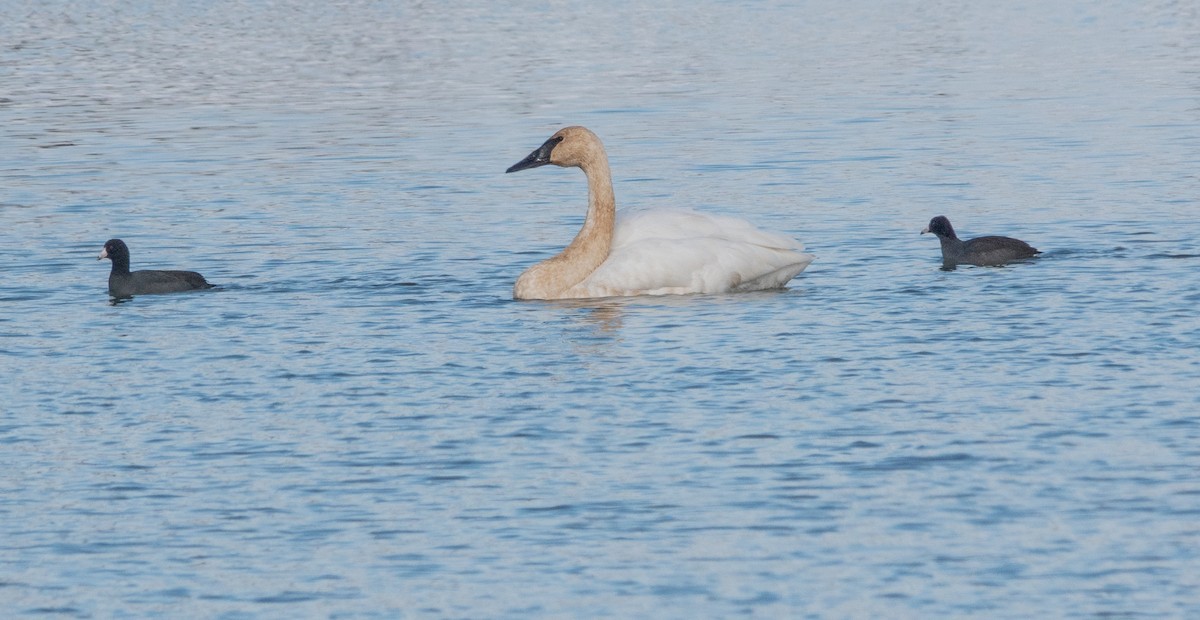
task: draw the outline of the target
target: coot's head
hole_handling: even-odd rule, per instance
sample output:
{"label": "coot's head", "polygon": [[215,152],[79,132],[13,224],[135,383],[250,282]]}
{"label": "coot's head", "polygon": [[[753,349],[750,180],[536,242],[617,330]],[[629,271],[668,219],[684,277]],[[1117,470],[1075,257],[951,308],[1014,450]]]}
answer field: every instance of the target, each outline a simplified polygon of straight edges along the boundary
{"label": "coot's head", "polygon": [[105,244],[97,259],[100,260],[107,258],[115,262],[123,258],[128,259],[129,251],[125,243],[120,239],[110,239]]}
{"label": "coot's head", "polygon": [[930,220],[929,225],[921,231],[921,234],[932,233],[939,237],[943,237],[951,239],[957,239],[956,234],[947,217],[943,216],[936,216]]}

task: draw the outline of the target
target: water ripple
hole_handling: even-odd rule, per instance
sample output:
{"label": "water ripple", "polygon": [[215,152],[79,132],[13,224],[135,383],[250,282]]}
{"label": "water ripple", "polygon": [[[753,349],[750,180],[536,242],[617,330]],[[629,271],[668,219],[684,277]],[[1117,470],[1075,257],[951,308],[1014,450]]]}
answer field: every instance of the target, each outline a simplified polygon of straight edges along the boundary
{"label": "water ripple", "polygon": [[[1197,616],[1194,577],[1200,430],[1196,274],[1194,75],[1196,16],[1174,4],[918,6],[667,4],[517,6],[351,3],[236,6],[44,3],[0,11],[7,93],[0,97],[0,203],[7,243],[0,244],[0,360],[5,376],[0,422],[1,602],[25,616],[697,617],[992,617]],[[819,258],[784,292],[536,303],[510,299],[517,274],[565,245],[580,227],[587,199],[582,174],[553,169],[508,176],[502,171],[557,126],[586,123],[605,137],[621,206],[683,206],[741,216],[802,239]],[[114,235],[132,242],[137,268],[197,268],[222,286],[200,295],[143,296],[110,305],[98,245]],[[1045,250],[1039,259],[1011,267],[942,269],[937,243],[918,230],[944,212],[968,235],[1011,234]]]}

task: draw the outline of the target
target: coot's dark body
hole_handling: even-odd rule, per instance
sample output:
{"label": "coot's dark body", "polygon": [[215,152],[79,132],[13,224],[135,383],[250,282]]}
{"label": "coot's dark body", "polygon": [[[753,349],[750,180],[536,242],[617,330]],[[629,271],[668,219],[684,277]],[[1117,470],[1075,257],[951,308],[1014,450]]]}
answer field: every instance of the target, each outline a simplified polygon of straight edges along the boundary
{"label": "coot's dark body", "polygon": [[169,270],[142,270],[131,272],[128,246],[121,239],[110,239],[106,243],[98,259],[108,258],[113,263],[108,282],[110,295],[117,297],[127,297],[136,295],[169,293],[205,289],[214,287],[200,274],[193,271]]}
{"label": "coot's dark body", "polygon": [[1005,236],[984,236],[964,241],[959,239],[946,216],[937,216],[930,221],[929,225],[922,233],[934,233],[940,241],[944,265],[968,264],[979,266],[995,266],[1035,256],[1039,251],[1023,241]]}

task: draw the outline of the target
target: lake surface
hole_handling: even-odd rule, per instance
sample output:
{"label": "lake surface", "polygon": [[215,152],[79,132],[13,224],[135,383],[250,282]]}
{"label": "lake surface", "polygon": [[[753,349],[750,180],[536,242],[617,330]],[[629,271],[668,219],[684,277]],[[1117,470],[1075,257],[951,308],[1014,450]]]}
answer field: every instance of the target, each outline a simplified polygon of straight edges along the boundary
{"label": "lake surface", "polygon": [[[0,4],[0,606],[15,617],[666,618],[1200,617],[1200,14],[1191,2],[801,2],[426,3],[50,2]],[[818,259],[785,290],[754,294],[514,303],[510,286],[523,269],[563,248],[581,224],[587,193],[580,172],[553,168],[502,174],[561,125],[586,124],[607,142],[619,206],[681,206],[738,216],[802,239]],[[112,236],[128,241],[135,268],[198,269],[220,289],[110,303],[100,248]],[[1038,260],[1008,267],[941,269],[937,240],[917,233],[941,213],[965,236],[1010,234],[1045,251]]]}

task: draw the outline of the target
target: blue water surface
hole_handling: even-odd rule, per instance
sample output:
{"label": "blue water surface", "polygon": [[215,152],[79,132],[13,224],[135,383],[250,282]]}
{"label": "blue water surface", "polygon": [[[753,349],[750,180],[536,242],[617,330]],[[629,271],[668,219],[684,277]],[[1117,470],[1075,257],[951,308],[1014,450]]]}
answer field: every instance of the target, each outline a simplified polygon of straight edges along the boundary
{"label": "blue water surface", "polygon": [[[1200,15],[1190,2],[711,2],[154,2],[48,2],[0,2],[0,607],[13,617],[668,618],[1200,617],[1200,176]],[[559,251],[578,230],[587,201],[583,175],[551,167],[505,176],[504,170],[567,124],[589,125],[607,144],[619,206],[685,207],[736,215],[803,240],[818,259],[785,290],[732,295],[514,303],[510,286],[524,268]],[[110,302],[99,248],[112,236],[128,241],[136,268],[196,269],[221,286],[217,290]],[[948,215],[963,237],[1004,233],[1043,249],[1040,259],[1007,267],[942,270],[937,241],[917,234],[934,215]]]}

